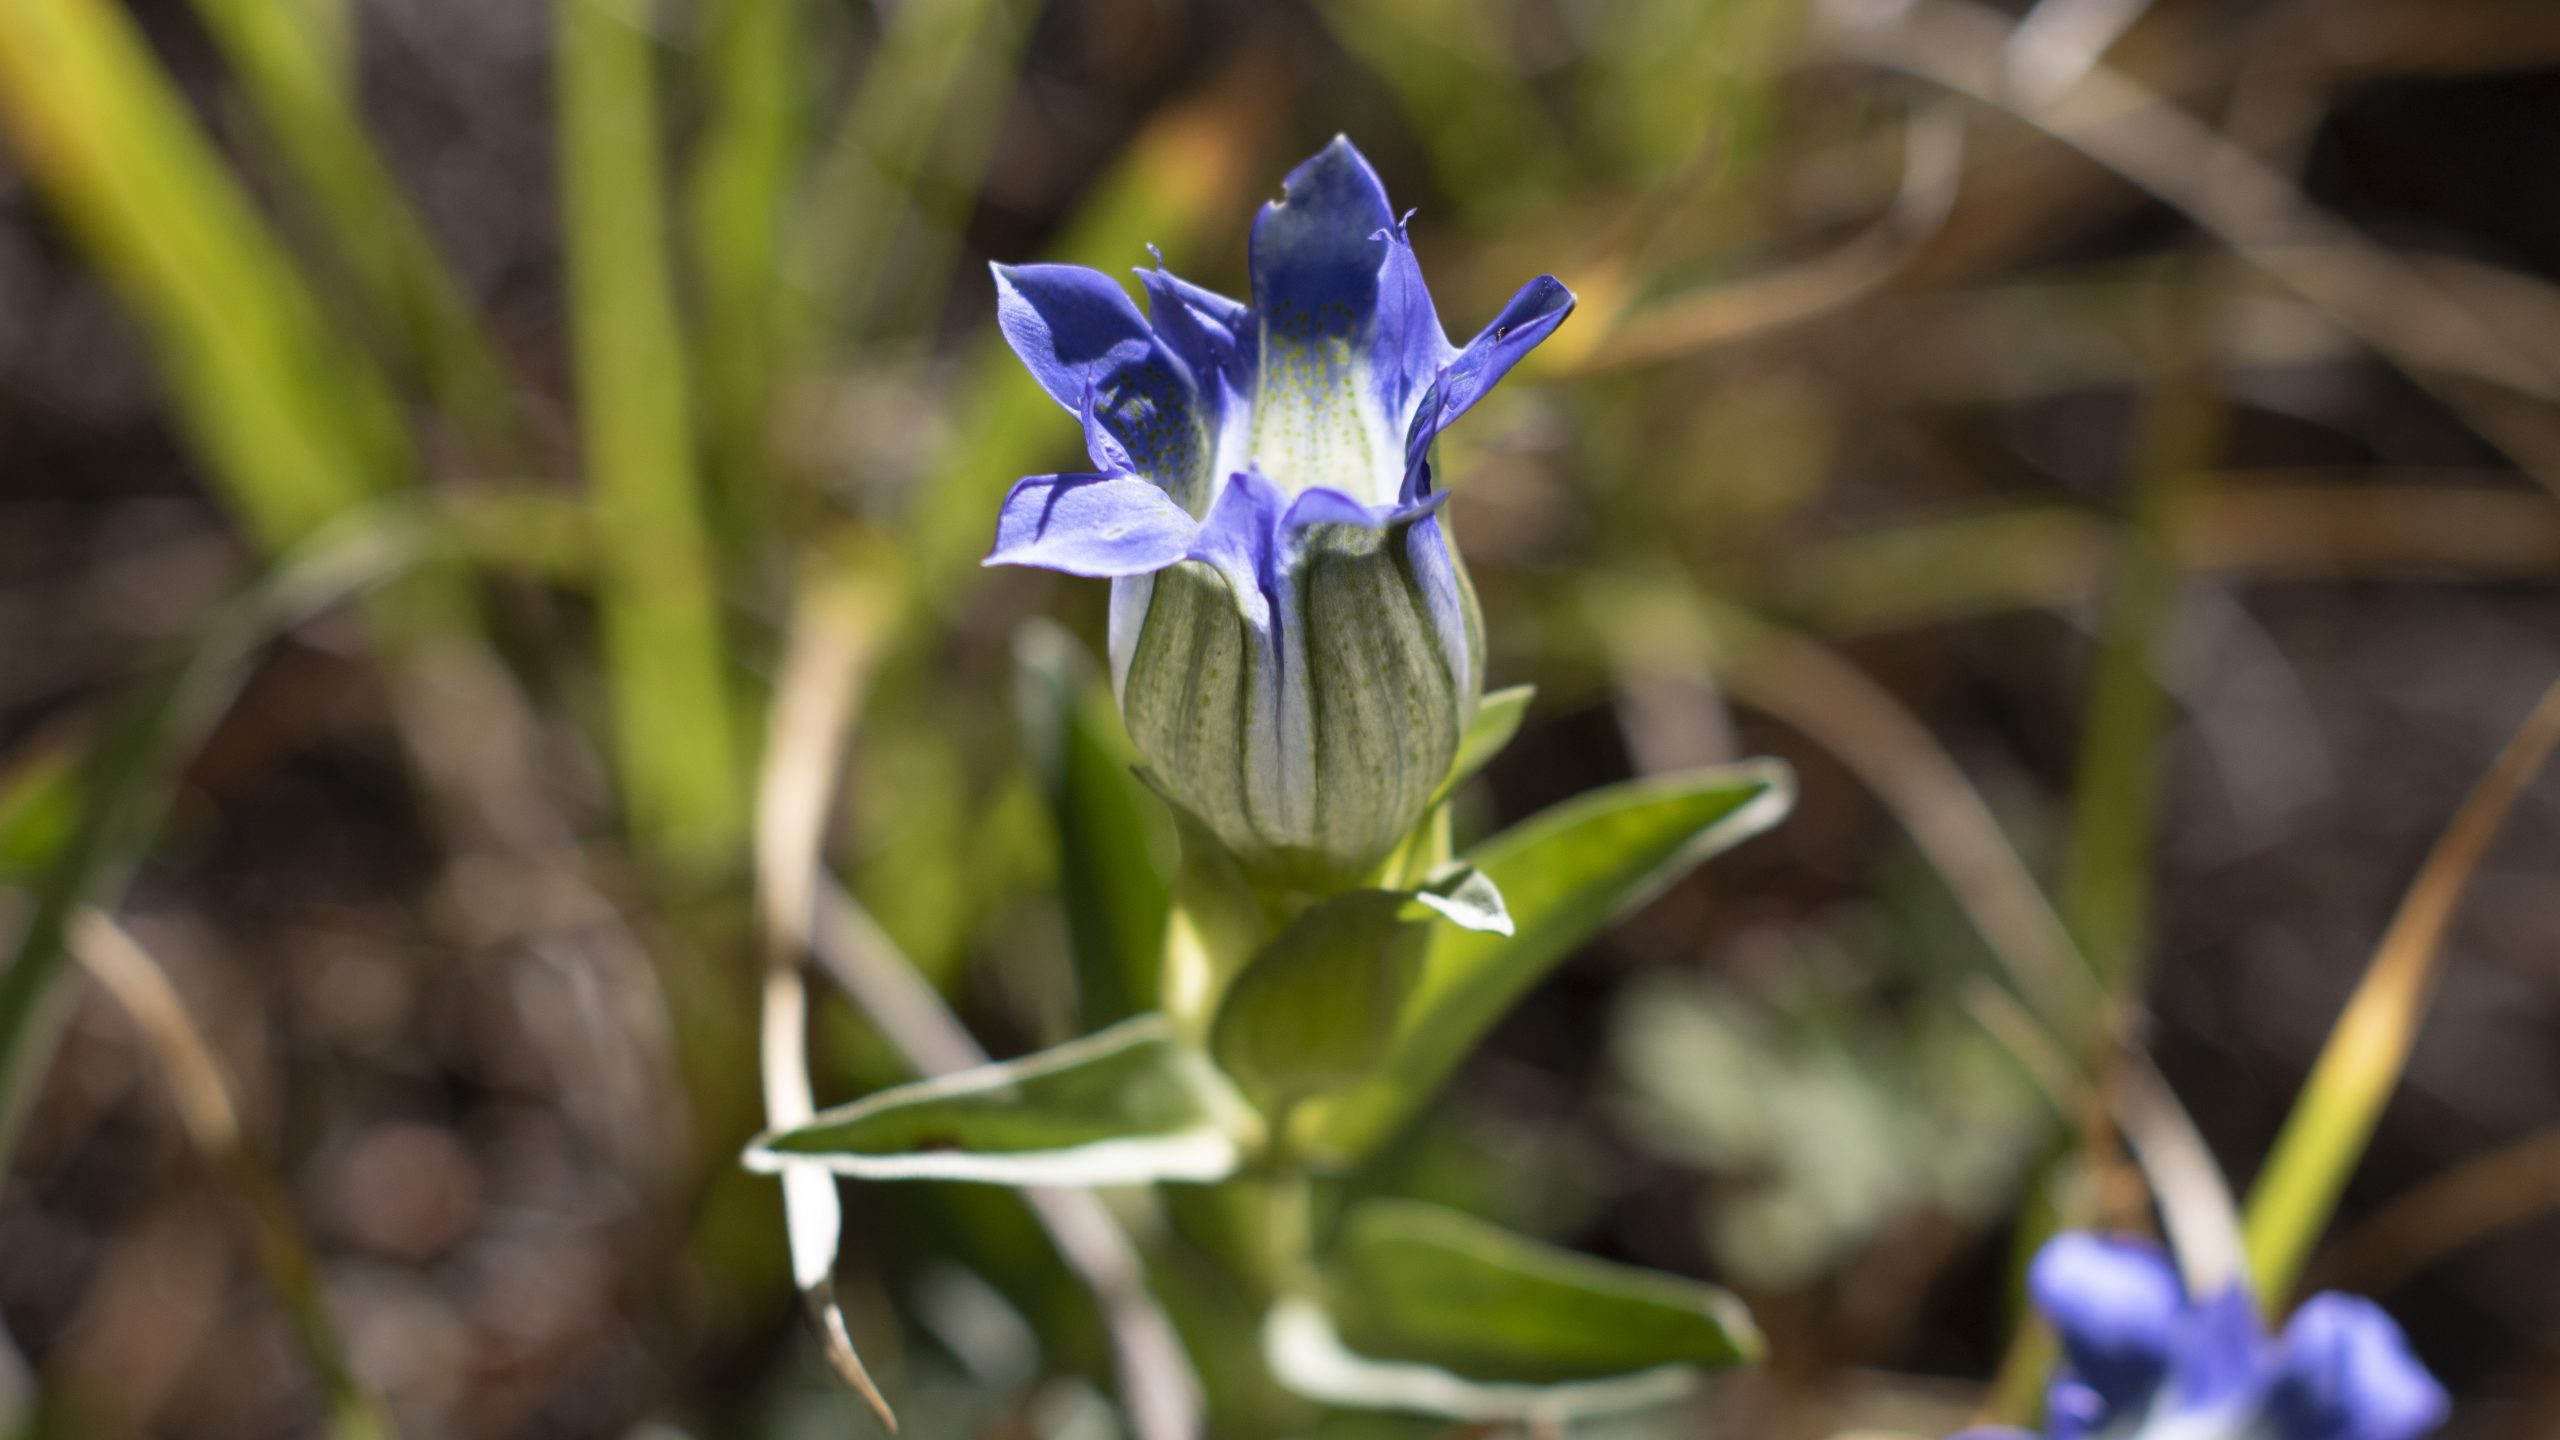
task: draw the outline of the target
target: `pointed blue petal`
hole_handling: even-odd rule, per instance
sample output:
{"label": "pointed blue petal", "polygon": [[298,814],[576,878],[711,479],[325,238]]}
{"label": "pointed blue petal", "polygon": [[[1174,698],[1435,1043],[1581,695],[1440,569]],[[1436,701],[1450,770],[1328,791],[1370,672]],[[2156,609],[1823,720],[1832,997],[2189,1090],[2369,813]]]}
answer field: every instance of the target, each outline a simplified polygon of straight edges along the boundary
{"label": "pointed blue petal", "polygon": [[2326,1292],[2305,1303],[2284,1330],[2277,1377],[2265,1409],[2283,1440],[2415,1440],[2443,1423],[2450,1409],[2446,1392],[2408,1348],[2400,1328],[2380,1308],[2361,1298]]}
{"label": "pointed blue petal", "polygon": [[1432,444],[1444,429],[1479,401],[1522,358],[1558,328],[1576,305],[1576,296],[1552,276],[1541,276],[1522,288],[1488,326],[1439,372],[1414,415],[1406,435],[1404,493],[1409,498],[1429,492],[1428,458]]}
{"label": "pointed blue petal", "polygon": [[1403,468],[1399,447],[1414,405],[1431,376],[1454,355],[1439,325],[1408,243],[1375,172],[1349,141],[1339,138],[1289,175],[1283,200],[1265,206],[1255,222],[1251,245],[1253,309],[1259,324],[1252,458],[1296,490],[1329,485],[1373,504],[1394,499]]}
{"label": "pointed blue petal", "polygon": [[1209,376],[1246,377],[1255,340],[1251,311],[1242,303],[1181,279],[1159,265],[1155,269],[1136,272],[1147,295],[1149,316],[1155,332],[1204,384]]}
{"label": "pointed blue petal", "polygon": [[2156,1249],[2133,1240],[2067,1232],[2048,1243],[2030,1268],[2028,1287],[2035,1304],[2053,1324],[2063,1344],[2073,1376],[2111,1408],[2142,1404],[2166,1377],[2178,1327],[2186,1308],[2180,1279]]}
{"label": "pointed blue petal", "polygon": [[1387,245],[1379,276],[1376,331],[1371,341],[1373,383],[1388,416],[1399,425],[1409,424],[1417,403],[1439,372],[1460,354],[1446,336],[1401,220],[1374,237]]}
{"label": "pointed blue petal", "polygon": [[[1156,483],[1187,509],[1202,499],[1208,476],[1210,435],[1190,368],[1160,340],[1121,285],[1098,272],[1075,265],[992,266],[998,293],[998,324],[1011,346],[1047,392],[1072,413],[1084,415],[1089,404],[1097,428],[1115,442],[1136,472]],[[1096,454],[1096,466],[1110,466],[1112,459]]]}
{"label": "pointed blue petal", "polygon": [[1377,321],[1381,269],[1390,247],[1380,235],[1398,224],[1376,172],[1346,138],[1340,137],[1291,172],[1284,183],[1284,199],[1263,205],[1249,240],[1254,310],[1268,329],[1294,340],[1369,334]]}
{"label": "pointed blue petal", "polygon": [[1249,468],[1252,409],[1258,359],[1258,333],[1251,312],[1241,303],[1178,278],[1160,266],[1138,273],[1147,296],[1150,320],[1161,342],[1188,367],[1195,380],[1198,403],[1209,434],[1211,478]]}
{"label": "pointed blue petal", "polygon": [[1029,477],[1017,483],[1000,509],[995,547],[984,564],[1033,566],[1088,577],[1121,577],[1151,573],[1183,559],[1198,527],[1188,514],[1153,483],[1130,475],[1064,474]]}

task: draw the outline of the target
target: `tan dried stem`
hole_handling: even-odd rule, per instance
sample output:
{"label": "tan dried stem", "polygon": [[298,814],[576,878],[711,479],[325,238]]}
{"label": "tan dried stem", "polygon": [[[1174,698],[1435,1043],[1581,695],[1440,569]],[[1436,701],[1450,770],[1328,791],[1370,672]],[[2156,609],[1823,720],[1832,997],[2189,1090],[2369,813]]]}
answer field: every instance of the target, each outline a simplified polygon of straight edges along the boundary
{"label": "tan dried stem", "polygon": [[1884,287],[1936,235],[1954,208],[1963,169],[1963,121],[1951,111],[1937,106],[1917,106],[1907,125],[1903,179],[1889,210],[1869,227],[1820,257],[1765,275],[1672,298],[1612,319],[1604,333],[1570,368],[1601,372],[1659,362],[1773,331],[1835,311]]}
{"label": "tan dried stem", "polygon": [[387,1440],[394,1432],[385,1410],[353,1371],[326,1308],[319,1268],[296,1222],[282,1185],[246,1144],[229,1080],[158,963],[135,939],[103,913],[88,909],[75,916],[67,937],[72,954],[123,1009],[159,1065],[184,1132],[214,1178],[237,1202],[248,1224],[257,1258],[331,1404],[335,1433],[343,1440]]}
{"label": "tan dried stem", "polygon": [[2305,1288],[2338,1288],[2373,1294],[2387,1292],[2445,1257],[2497,1233],[2560,1212],[2560,1130],[2550,1130],[2473,1158],[2403,1193],[2327,1247],[2311,1267]]}
{"label": "tan dried stem", "polygon": [[2188,217],[2193,224],[2325,314],[2466,419],[2487,440],[2545,486],[2560,494],[2560,455],[2541,416],[2526,414],[2465,380],[2546,402],[2560,399],[2560,376],[2515,348],[2412,265],[2310,202],[2293,182],[2173,102],[2104,64],[2090,64],[2071,88],[2051,95],[2018,93],[2005,67],[2015,28],[2005,18],[1968,0],[1915,0],[1883,8],[1888,19],[1874,20],[1872,7],[1836,28],[1832,51],[1842,59],[1919,79],[2015,117],[2115,173]]}
{"label": "tan dried stem", "polygon": [[[763,1057],[769,1123],[778,1127],[806,1120],[812,1108],[806,1064],[806,996],[799,967],[802,956],[814,958],[914,1071],[929,1078],[986,1063],[989,1057],[902,952],[819,863],[824,828],[861,689],[887,629],[877,598],[821,589],[803,596],[780,679],[760,789],[757,834],[759,902],[767,945]],[[1202,1433],[1200,1386],[1173,1324],[1147,1288],[1143,1263],[1125,1231],[1098,1197],[1087,1191],[1026,1190],[1023,1197],[1065,1261],[1094,1294],[1115,1350],[1122,1399],[1137,1440],[1196,1440]],[[812,1275],[803,1281],[835,1364],[888,1417],[844,1331],[840,1312]],[[819,1206],[830,1268],[840,1218],[831,1176],[809,1169],[785,1172],[786,1204],[802,1214]]]}

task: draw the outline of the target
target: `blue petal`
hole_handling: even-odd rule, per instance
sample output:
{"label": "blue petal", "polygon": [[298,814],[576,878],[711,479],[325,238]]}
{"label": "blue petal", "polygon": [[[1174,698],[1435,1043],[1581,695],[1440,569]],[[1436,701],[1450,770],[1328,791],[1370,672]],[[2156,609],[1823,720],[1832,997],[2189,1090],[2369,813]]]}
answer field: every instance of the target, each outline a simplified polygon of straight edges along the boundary
{"label": "blue petal", "polygon": [[2330,1293],[2314,1296],[2295,1315],[2283,1334],[2277,1379],[2265,1407],[2284,1440],[2414,1440],[2441,1425],[2449,1410],[2447,1393],[2409,1350],[2400,1328],[2378,1306],[2360,1298]]}
{"label": "blue petal", "polygon": [[1376,330],[1371,343],[1374,385],[1387,414],[1400,423],[1408,423],[1423,392],[1459,352],[1447,340],[1402,220],[1374,236],[1388,246],[1380,269]]}
{"label": "blue petal", "polygon": [[1000,508],[995,548],[983,563],[1030,566],[1090,577],[1120,577],[1153,573],[1184,558],[1199,527],[1179,505],[1153,484],[1131,475],[1064,474],[1029,477],[1017,483]]}
{"label": "blue petal", "polygon": [[2048,1389],[2046,1416],[2049,1440],[2083,1440],[2098,1433],[2116,1412],[2114,1407],[2083,1381],[2066,1371],[2056,1377]]}
{"label": "blue petal", "polygon": [[[1075,265],[992,266],[998,292],[998,324],[1011,346],[1047,392],[1071,413],[1090,414],[1138,473],[1155,482],[1188,510],[1202,499],[1209,473],[1210,433],[1191,370],[1157,335],[1120,285],[1100,273]],[[1109,468],[1114,458],[1096,453],[1094,464]]]}
{"label": "blue petal", "polygon": [[1401,230],[1375,171],[1346,138],[1340,137],[1292,171],[1284,183],[1284,199],[1263,205],[1249,240],[1254,307],[1265,326],[1291,339],[1367,335],[1377,326],[1382,269],[1394,246],[1380,233]]}
{"label": "blue petal", "polygon": [[1541,276],[1521,289],[1489,325],[1439,372],[1414,414],[1406,436],[1404,494],[1408,499],[1430,491],[1429,451],[1438,434],[1481,399],[1524,356],[1552,333],[1573,310],[1577,297],[1552,276]]}
{"label": "blue petal", "polygon": [[2171,1405],[2180,1410],[2202,1410],[2244,1401],[2262,1390],[2269,1376],[2270,1349],[2249,1291],[2236,1281],[2208,1300],[2191,1305],[2173,1340]]}
{"label": "blue petal", "polygon": [[1234,473],[1217,497],[1183,558],[1199,561],[1218,571],[1227,580],[1244,617],[1267,641],[1275,626],[1279,582],[1277,547],[1280,520],[1289,503],[1287,492],[1257,470]]}
{"label": "blue petal", "polygon": [[[1482,691],[1483,675],[1476,673],[1479,645],[1470,643],[1470,608],[1457,563],[1454,546],[1446,537],[1438,514],[1423,514],[1405,535],[1408,562],[1418,583],[1459,694],[1473,696]],[[1416,506],[1429,505],[1434,497],[1427,497]]]}
{"label": "blue petal", "polygon": [[1205,394],[1210,376],[1224,376],[1238,389],[1248,389],[1255,335],[1251,311],[1241,302],[1180,279],[1159,265],[1155,269],[1136,272],[1147,294],[1150,321],[1157,335],[1191,370]]}
{"label": "blue petal", "polygon": [[1395,499],[1403,462],[1396,448],[1423,388],[1455,354],[1442,331],[1402,228],[1374,171],[1349,141],[1339,138],[1289,175],[1284,200],[1263,207],[1250,242],[1254,312],[1260,323],[1253,458],[1296,489],[1326,484],[1373,503]]}
{"label": "blue petal", "polygon": [[2142,1405],[2165,1378],[2186,1302],[2179,1279],[2157,1249],[2133,1240],[2066,1232],[2047,1244],[2030,1269],[2028,1287],[2036,1304],[2058,1331],[2074,1376],[2111,1408]]}
{"label": "blue petal", "polygon": [[1138,272],[1147,296],[1151,322],[1159,339],[1187,366],[1195,381],[1199,407],[1211,439],[1210,476],[1228,475],[1250,467],[1249,447],[1259,345],[1254,319],[1245,305],[1174,276],[1159,264],[1155,270]]}

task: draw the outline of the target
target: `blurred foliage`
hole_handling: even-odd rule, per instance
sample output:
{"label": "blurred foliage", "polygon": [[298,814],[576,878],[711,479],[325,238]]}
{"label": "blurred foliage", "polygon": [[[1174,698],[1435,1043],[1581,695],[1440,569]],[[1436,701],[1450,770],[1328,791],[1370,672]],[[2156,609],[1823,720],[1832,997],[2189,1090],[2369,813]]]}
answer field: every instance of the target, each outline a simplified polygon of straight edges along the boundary
{"label": "blurred foliage", "polygon": [[[2010,1336],[2003,1256],[2051,1223],[2154,1223],[2109,1102],[2127,1055],[2154,1054],[2237,1179],[2269,1151],[2367,953],[2372,977],[2297,1118],[2251,1237],[2270,1280],[2294,1276],[2326,1233],[2483,1149],[2550,1130],[2549,783],[2509,766],[2516,860],[2471,809],[2377,952],[2418,856],[2557,669],[2560,194],[2545,173],[2560,29],[2541,0],[1875,6],[1802,0],[951,0],[19,2],[0,7],[0,135],[22,181],[0,204],[0,429],[14,454],[0,844],[12,957],[0,984],[0,1116],[26,1119],[0,1198],[0,1409],[30,1433],[221,1435],[315,1428],[330,1411],[217,1207],[131,1028],[61,944],[92,907],[128,927],[231,1076],[245,1145],[282,1179],[360,1383],[407,1434],[799,1434],[842,1429],[845,1400],[795,1323],[773,1186],[733,1165],[757,1128],[758,980],[748,790],[800,587],[859,572],[888,646],[863,688],[829,811],[825,869],[992,1053],[1016,1056],[1146,1008],[1163,920],[1167,817],[1118,781],[1127,748],[1092,662],[1097,594],[975,566],[1004,487],[1074,455],[1073,430],[1002,351],[980,261],[1146,262],[1240,289],[1244,221],[1289,159],[1349,129],[1390,174],[1452,328],[1469,332],[1522,274],[1555,269],[1583,309],[1444,457],[1502,682],[1539,686],[1517,743],[1450,800],[1454,848],[1578,793],[1776,748],[1807,777],[1790,826],[1620,923],[1498,1025],[1486,1001],[1405,1053],[1453,1096],[1354,1100],[1327,1122],[1394,1143],[1316,1198],[1447,1201],[1599,1254],[1749,1285],[1772,1363],[1694,1407],[1576,1434],[1944,1432],[1971,1411]],[[946,1186],[849,1188],[838,1287],[862,1351],[922,1435],[1106,1436],[1125,1424],[1105,1306],[1013,1195]],[[2482,1435],[2560,1424],[2547,1184],[2496,1170],[2494,1196],[2433,1191],[2405,1313]],[[1212,1202],[1114,1197],[1202,1371],[1216,1434],[1440,1435],[1445,1425],[1292,1409],[1251,1364],[1253,1303],[1219,1267],[1255,1241]],[[913,1078],[908,1030],[821,989],[809,1035],[822,1103]],[[2018,1348],[2007,1393],[2032,1394],[2041,1358]]]}

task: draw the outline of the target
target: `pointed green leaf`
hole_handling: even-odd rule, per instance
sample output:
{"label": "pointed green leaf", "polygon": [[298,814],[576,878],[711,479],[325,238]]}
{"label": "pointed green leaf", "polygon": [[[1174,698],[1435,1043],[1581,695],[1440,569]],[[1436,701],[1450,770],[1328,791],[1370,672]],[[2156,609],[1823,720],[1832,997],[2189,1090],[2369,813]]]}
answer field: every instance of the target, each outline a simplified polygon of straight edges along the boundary
{"label": "pointed green leaf", "polygon": [[871,1180],[950,1180],[1026,1186],[1090,1186],[1221,1180],[1234,1173],[1258,1127],[1248,1107],[1201,1053],[1176,1041],[1162,1015],[1147,1015],[1039,1054],[885,1091],[816,1116],[806,1125],[756,1138],[743,1156],[748,1168],[769,1174],[800,1165]]}
{"label": "pointed green leaf", "polygon": [[1211,1051],[1220,1066],[1271,1115],[1299,1100],[1356,1082],[1374,1067],[1389,1041],[1400,1006],[1416,977],[1432,925],[1405,917],[1414,896],[1398,891],[1366,890],[1347,893],[1307,911],[1270,943],[1234,980],[1223,998],[1211,1031]]}
{"label": "pointed green leaf", "polygon": [[1451,1210],[1402,1200],[1381,1200],[1353,1210],[1324,1266],[1322,1298],[1285,1303],[1274,1311],[1264,1339],[1271,1363],[1284,1382],[1315,1399],[1342,1405],[1422,1411],[1469,1419],[1562,1418],[1661,1402],[1679,1395],[1703,1373],[1751,1362],[1762,1350],[1758,1333],[1742,1303],[1721,1289],[1670,1275],[1601,1261],[1520,1237]]}
{"label": "pointed green leaf", "polygon": [[1757,761],[1611,786],[1555,807],[1478,846],[1464,858],[1497,883],[1517,932],[1508,936],[1442,927],[1433,930],[1419,983],[1405,1005],[1379,1075],[1315,1108],[1307,1138],[1320,1152],[1354,1156],[1381,1141],[1431,1094],[1492,1024],[1568,953],[1708,857],[1776,823],[1793,804],[1793,773],[1776,761]]}
{"label": "pointed green leaf", "polygon": [[1536,687],[1523,684],[1481,696],[1474,715],[1462,737],[1448,774],[1434,794],[1434,803],[1442,801],[1475,776],[1496,755],[1510,743],[1520,730]]}

